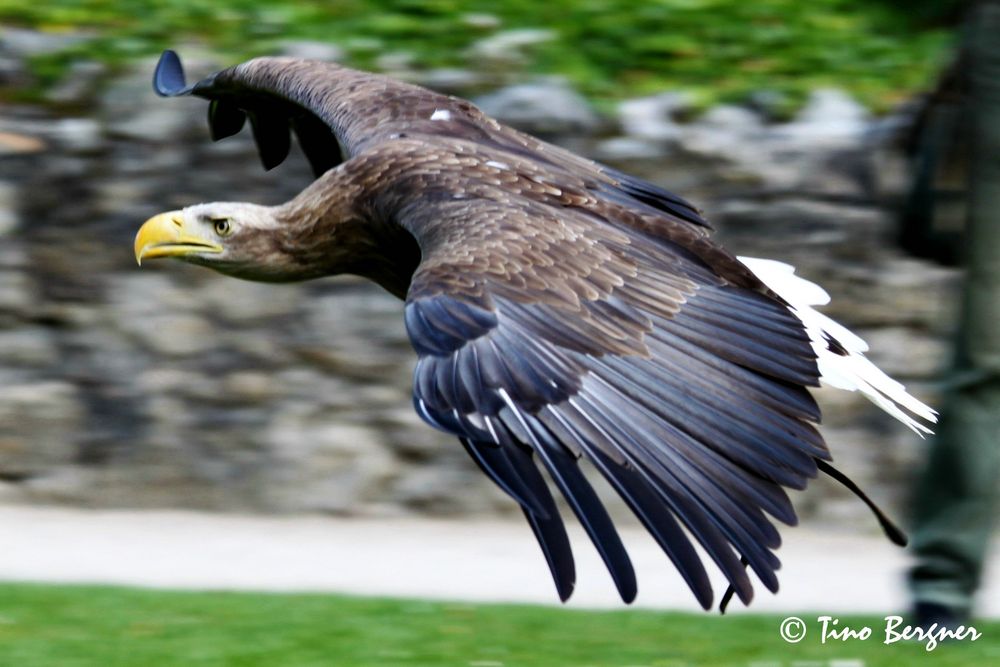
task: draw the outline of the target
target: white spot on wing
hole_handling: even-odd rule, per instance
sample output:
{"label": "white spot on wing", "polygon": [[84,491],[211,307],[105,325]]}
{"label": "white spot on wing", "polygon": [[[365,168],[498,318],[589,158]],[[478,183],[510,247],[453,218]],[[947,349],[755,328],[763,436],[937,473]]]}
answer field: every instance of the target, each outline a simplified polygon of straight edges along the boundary
{"label": "white spot on wing", "polygon": [[498,169],[505,170],[509,170],[510,166],[503,162],[492,160],[490,160],[485,163],[488,166]]}
{"label": "white spot on wing", "polygon": [[444,109],[436,109],[430,117],[430,120],[435,121],[439,120],[446,121],[451,119],[451,111]]}

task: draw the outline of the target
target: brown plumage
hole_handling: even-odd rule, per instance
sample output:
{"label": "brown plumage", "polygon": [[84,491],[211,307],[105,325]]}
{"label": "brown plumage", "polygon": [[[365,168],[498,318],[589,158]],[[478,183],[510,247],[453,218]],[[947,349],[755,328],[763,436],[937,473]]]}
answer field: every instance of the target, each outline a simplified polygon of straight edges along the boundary
{"label": "brown plumage", "polygon": [[[136,240],[136,257],[174,256],[248,279],[282,281],[353,272],[371,279],[405,301],[404,320],[418,358],[414,376],[414,404],[421,418],[458,438],[482,470],[520,504],[544,551],[562,600],[571,594],[576,576],[567,536],[537,460],[568,501],[606,562],[624,601],[637,594],[633,568],[610,519],[576,463],[585,458],[609,481],[665,550],[705,609],[712,604],[712,589],[691,539],[703,546],[745,604],[753,597],[746,565],[774,592],[780,538],[769,517],[793,525],[797,519],[783,487],[803,489],[831,457],[816,427],[820,413],[807,388],[820,382],[816,347],[800,315],[745,264],[710,239],[710,227],[692,205],[667,191],[503,126],[466,101],[338,65],[281,58],[262,58],[232,67],[186,88],[178,58],[166,51],[153,82],[160,95],[197,95],[211,100],[209,121],[214,139],[235,134],[248,116],[266,168],[280,164],[290,148],[289,130],[295,131],[318,179],[285,205],[207,204],[156,217],[146,224]],[[897,542],[903,536],[875,509],[885,528]]]}

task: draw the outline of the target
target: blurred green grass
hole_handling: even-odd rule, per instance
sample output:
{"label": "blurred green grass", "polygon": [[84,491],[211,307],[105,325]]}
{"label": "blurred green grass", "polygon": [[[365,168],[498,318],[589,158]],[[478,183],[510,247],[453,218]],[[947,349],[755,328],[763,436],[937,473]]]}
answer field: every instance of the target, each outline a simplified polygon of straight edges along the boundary
{"label": "blurred green grass", "polygon": [[[684,665],[835,665],[901,665],[956,666],[1000,664],[1000,622],[976,623],[983,636],[977,641],[945,644],[930,653],[916,643],[881,645],[879,633],[884,623],[879,617],[841,616],[841,627],[871,625],[876,632],[870,640],[821,645],[814,633],[798,644],[787,644],[779,638],[778,629],[782,616],[749,614],[732,615],[669,613],[636,610],[594,611],[511,605],[483,605],[322,595],[161,591],[109,587],[2,584],[0,588],[0,664],[21,667],[196,667],[201,665],[250,667],[395,666],[459,665],[476,667],[617,666],[680,667]],[[800,614],[813,630],[816,614]]]}
{"label": "blurred green grass", "polygon": [[0,23],[54,32],[85,30],[94,38],[61,54],[36,57],[34,67],[44,87],[63,75],[68,60],[89,57],[113,64],[198,40],[232,62],[273,51],[282,40],[305,39],[336,43],[344,49],[351,64],[373,69],[380,54],[403,53],[417,69],[470,66],[469,46],[502,30],[537,28],[553,31],[553,39],[528,47],[523,62],[503,66],[528,73],[562,74],[593,100],[610,100],[670,89],[690,90],[706,105],[721,101],[741,101],[756,90],[780,94],[788,111],[801,103],[808,91],[827,84],[845,88],[874,110],[886,110],[914,91],[928,86],[944,59],[952,32],[927,22],[925,13],[894,1],[848,0],[652,0],[638,4],[629,0],[470,0],[459,4],[448,0],[270,0],[264,4],[253,0],[124,0],[116,3],[103,0],[0,0]]}

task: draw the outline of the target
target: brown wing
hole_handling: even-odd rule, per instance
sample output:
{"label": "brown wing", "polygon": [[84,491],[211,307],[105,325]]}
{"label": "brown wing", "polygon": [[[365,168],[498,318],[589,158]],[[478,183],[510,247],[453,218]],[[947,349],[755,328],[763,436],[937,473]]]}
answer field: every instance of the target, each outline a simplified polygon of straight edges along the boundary
{"label": "brown wing", "polygon": [[213,141],[238,133],[249,118],[265,169],[270,169],[282,163],[291,148],[290,132],[294,132],[317,177],[342,161],[393,140],[419,137],[432,142],[437,138],[466,140],[490,150],[501,150],[538,163],[601,181],[608,197],[626,200],[630,205],[658,210],[698,226],[708,227],[695,207],[673,193],[502,125],[465,100],[441,94],[387,77],[348,68],[332,63],[286,58],[259,58],[222,70],[188,86],[178,56],[172,51],[164,51],[154,75],[154,89],[162,96],[196,95],[210,100],[209,125]]}
{"label": "brown wing", "polygon": [[785,306],[731,267],[735,260],[687,222],[616,202],[600,185],[508,154],[482,153],[479,147],[456,143],[447,148],[417,146],[397,154],[392,169],[381,172],[388,213],[415,236],[423,254],[404,307],[407,328],[419,358],[414,377],[414,405],[425,421],[458,437],[483,470],[520,503],[543,548],[562,598],[571,594],[575,575],[569,544],[551,496],[532,459],[536,456],[583,524],[607,564],[625,601],[637,593],[632,566],[610,519],[577,465],[579,458],[587,459],[617,490],[671,558],[703,606],[711,606],[712,592],[705,571],[682,525],[719,566],[744,603],[753,597],[741,556],[769,589],[776,590],[778,534],[765,513],[791,525],[796,517],[782,486],[803,488],[829,453],[813,425],[820,413],[805,386],[818,383],[814,355],[802,327]]}

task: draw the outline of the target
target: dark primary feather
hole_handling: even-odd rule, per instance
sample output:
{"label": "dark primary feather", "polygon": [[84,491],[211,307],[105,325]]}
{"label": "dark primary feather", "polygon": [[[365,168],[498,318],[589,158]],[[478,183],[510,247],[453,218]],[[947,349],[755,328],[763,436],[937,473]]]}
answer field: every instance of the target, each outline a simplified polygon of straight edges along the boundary
{"label": "dark primary feather", "polygon": [[230,101],[215,99],[210,102],[208,116],[210,135],[213,141],[218,141],[224,138],[237,134],[244,126],[247,116],[246,112]]}
{"label": "dark primary feather", "polygon": [[263,108],[248,113],[254,137],[264,169],[269,170],[281,164],[289,153],[291,147],[289,120],[280,110]]}
{"label": "dark primary feather", "polygon": [[[465,101],[338,65],[283,58],[261,58],[226,69],[188,86],[175,53],[165,52],[153,81],[159,95],[197,95],[210,100],[209,122],[213,139],[235,134],[249,117],[265,168],[285,159],[293,130],[319,178],[281,211],[303,262],[315,262],[315,276],[348,271],[366,276],[405,298],[405,325],[419,358],[414,373],[414,408],[429,425],[456,435],[481,470],[520,505],[545,555],[561,600],[572,594],[576,574],[569,541],[542,469],[562,493],[602,556],[624,601],[633,600],[638,589],[630,559],[607,513],[578,465],[586,460],[609,482],[660,545],[704,608],[712,606],[713,590],[693,542],[697,542],[730,582],[724,605],[733,593],[748,604],[754,594],[747,568],[771,591],[777,590],[779,535],[771,519],[792,525],[797,519],[784,488],[802,488],[822,469],[871,502],[826,462],[830,456],[815,426],[821,415],[807,388],[819,382],[814,353],[801,323],[741,262],[710,239],[708,224],[690,203],[660,188],[503,126]],[[872,505],[890,536],[900,537],[886,518]]]}
{"label": "dark primary feather", "polygon": [[633,602],[637,593],[637,585],[634,571],[629,557],[613,523],[600,500],[576,464],[575,460],[541,424],[520,413],[520,409],[515,406],[511,410],[525,430],[531,434],[530,441],[556,485],[567,500],[597,549],[609,570],[622,599],[627,603]]}
{"label": "dark primary feather", "polygon": [[541,547],[553,577],[560,599],[565,602],[572,594],[576,580],[575,565],[568,537],[553,498],[541,475],[534,466],[529,451],[506,438],[499,445],[495,442],[478,443],[465,438],[460,438],[463,445],[483,472],[522,505],[524,513]]}
{"label": "dark primary feather", "polygon": [[655,185],[619,171],[604,167],[603,172],[616,182],[617,187],[620,191],[649,206],[697,225],[709,227],[708,223],[694,206],[679,196]]}

